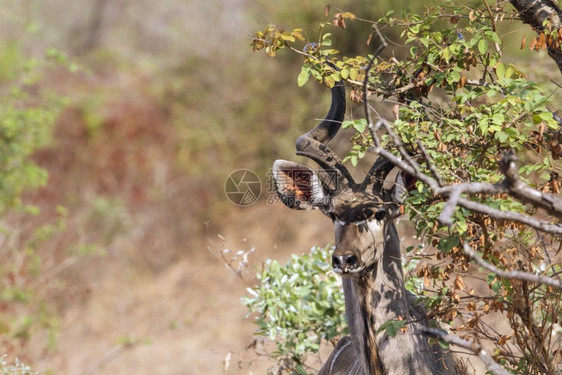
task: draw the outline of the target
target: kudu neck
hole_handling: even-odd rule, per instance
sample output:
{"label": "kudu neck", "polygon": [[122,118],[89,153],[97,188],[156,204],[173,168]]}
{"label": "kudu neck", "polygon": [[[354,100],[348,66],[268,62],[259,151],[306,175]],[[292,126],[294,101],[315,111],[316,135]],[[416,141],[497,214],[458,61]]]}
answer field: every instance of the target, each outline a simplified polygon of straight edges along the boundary
{"label": "kudu neck", "polygon": [[400,244],[394,223],[389,220],[384,227],[384,246],[382,252],[380,259],[363,273],[361,277],[343,280],[346,312],[349,328],[355,349],[361,359],[366,374],[383,374],[382,366],[379,356],[377,345],[377,329],[384,322],[406,316],[408,310],[406,301],[400,253]]}

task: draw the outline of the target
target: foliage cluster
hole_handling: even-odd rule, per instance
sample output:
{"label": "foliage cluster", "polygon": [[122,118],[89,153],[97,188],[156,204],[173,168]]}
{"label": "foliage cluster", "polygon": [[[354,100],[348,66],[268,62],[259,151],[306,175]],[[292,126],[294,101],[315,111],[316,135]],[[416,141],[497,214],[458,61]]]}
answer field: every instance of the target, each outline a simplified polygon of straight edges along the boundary
{"label": "foliage cluster", "polygon": [[[503,21],[518,16],[499,5],[492,9],[485,4],[473,7],[451,3],[441,7],[427,9],[424,14],[403,14],[397,18],[391,10],[377,21],[365,21],[348,12],[340,12],[330,17],[328,8],[316,42],[284,38],[270,39],[270,35],[286,35],[274,26],[268,26],[269,33],[257,33],[252,44],[255,49],[272,48],[276,51],[286,47],[305,57],[297,83],[302,86],[310,77],[330,87],[341,79],[351,86],[350,101],[361,102],[365,76],[364,67],[373,56],[340,57],[338,50],[332,48],[330,28],[346,26],[345,21],[367,22],[382,30],[398,29],[401,36],[400,48],[408,50],[408,56],[403,59],[376,57],[367,85],[369,95],[381,97],[393,108],[392,128],[398,139],[381,133],[384,148],[398,154],[397,146],[403,146],[418,162],[427,175],[438,174],[445,185],[473,182],[499,183],[503,178],[499,166],[502,154],[512,150],[520,160],[519,171],[522,180],[539,191],[558,193],[562,168],[560,164],[560,124],[549,102],[552,93],[545,93],[540,85],[527,79],[524,72],[506,60],[502,36],[498,31]],[[440,225],[439,216],[445,207],[445,199],[435,196],[429,187],[418,181],[417,188],[406,200],[406,213],[427,245],[407,248],[408,256],[420,260],[418,268],[409,275],[408,285],[422,296],[432,313],[462,338],[475,338],[488,344],[496,361],[511,371],[524,374],[551,373],[561,369],[562,341],[559,322],[561,312],[561,291],[544,285],[502,279],[493,273],[475,269],[461,247],[465,244],[480,252],[485,260],[501,269],[526,271],[532,274],[558,275],[562,270],[560,259],[561,244],[559,236],[539,232],[516,221],[498,220],[485,214],[457,207],[452,226]],[[374,144],[366,119],[347,120],[342,126],[355,129],[352,149],[346,159],[355,166]],[[535,215],[539,209],[505,194],[488,195],[478,194],[469,198],[496,210]],[[381,43],[374,29],[365,39],[368,45]],[[493,321],[506,322],[510,329],[500,329]]]}
{"label": "foliage cluster", "polygon": [[277,349],[272,353],[277,359],[279,370],[303,374],[307,374],[307,354],[317,353],[323,341],[335,343],[347,330],[344,317],[345,313],[343,297],[341,290],[341,280],[332,272],[329,260],[334,247],[328,246],[324,248],[314,247],[309,253],[299,256],[294,256],[284,265],[268,258],[262,270],[257,276],[257,286],[247,289],[249,295],[243,298],[242,302],[255,317],[255,322],[259,327],[256,334],[275,341]]}
{"label": "foliage cluster", "polygon": [[0,375],[34,375],[36,374],[29,365],[21,362],[16,358],[15,362],[11,365],[6,359],[8,355],[2,355],[0,358]]}
{"label": "foliage cluster", "polygon": [[[48,331],[45,346],[52,349],[56,342],[56,332],[58,320],[44,294],[38,292],[37,278],[45,269],[38,249],[56,234],[65,230],[67,210],[59,206],[56,216],[49,220],[33,220],[39,213],[39,208],[29,204],[23,199],[26,194],[46,184],[47,172],[32,159],[33,153],[50,142],[55,122],[65,103],[64,99],[52,93],[41,90],[38,85],[45,70],[66,64],[65,56],[54,50],[48,50],[42,58],[24,58],[15,45],[11,44],[0,49],[0,61],[10,63],[2,64],[0,87],[6,92],[0,105],[0,215],[0,234],[2,265],[0,269],[0,342],[5,349],[10,349],[14,341],[24,346],[38,328]],[[22,222],[33,223],[18,227]]]}

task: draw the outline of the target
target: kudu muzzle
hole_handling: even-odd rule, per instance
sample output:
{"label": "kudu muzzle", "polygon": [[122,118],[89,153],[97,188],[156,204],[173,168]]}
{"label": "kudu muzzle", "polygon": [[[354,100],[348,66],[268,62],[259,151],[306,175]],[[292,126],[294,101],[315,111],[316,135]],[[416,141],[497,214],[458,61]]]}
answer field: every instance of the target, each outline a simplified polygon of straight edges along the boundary
{"label": "kudu muzzle", "polygon": [[339,274],[345,275],[348,274],[353,274],[361,271],[364,267],[360,265],[360,260],[355,254],[349,253],[339,253],[335,252],[332,257],[332,263],[333,271]]}

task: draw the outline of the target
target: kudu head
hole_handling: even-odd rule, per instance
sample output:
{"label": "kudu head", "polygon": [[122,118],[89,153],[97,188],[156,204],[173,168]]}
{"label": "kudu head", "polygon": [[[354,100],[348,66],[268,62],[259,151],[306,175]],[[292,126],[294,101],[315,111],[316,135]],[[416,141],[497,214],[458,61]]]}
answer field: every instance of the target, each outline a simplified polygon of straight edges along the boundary
{"label": "kudu head", "polygon": [[335,229],[335,250],[332,257],[333,270],[345,277],[358,277],[363,271],[378,262],[382,254],[385,241],[384,229],[387,224],[400,214],[400,198],[404,191],[404,184],[401,172],[389,162],[381,158],[376,161],[360,184],[356,183],[338,156],[325,145],[339,132],[345,114],[346,102],[343,82],[339,82],[331,89],[332,101],[330,109],[325,119],[316,127],[298,138],[296,144],[297,154],[314,160],[321,168],[317,171],[307,166],[290,161],[276,160],[273,166],[273,173],[279,198],[287,207],[294,209],[319,209],[333,221]]}

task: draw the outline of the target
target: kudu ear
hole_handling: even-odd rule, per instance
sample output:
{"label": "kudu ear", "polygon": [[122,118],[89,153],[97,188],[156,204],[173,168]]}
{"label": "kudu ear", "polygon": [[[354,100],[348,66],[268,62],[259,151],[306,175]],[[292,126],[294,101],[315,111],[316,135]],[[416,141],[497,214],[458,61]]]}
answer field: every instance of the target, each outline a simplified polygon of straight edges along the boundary
{"label": "kudu ear", "polygon": [[273,174],[278,195],[283,203],[288,207],[294,209],[305,210],[317,208],[322,209],[327,207],[329,198],[324,191],[319,177],[315,170],[307,166],[294,162],[282,160],[275,160],[273,167]]}
{"label": "kudu ear", "polygon": [[406,173],[396,166],[394,166],[388,173],[383,181],[382,188],[386,193],[385,195],[390,198],[391,203],[388,210],[391,217],[395,218],[399,216],[403,213],[403,201],[407,192],[413,190],[415,187],[416,178]]}

